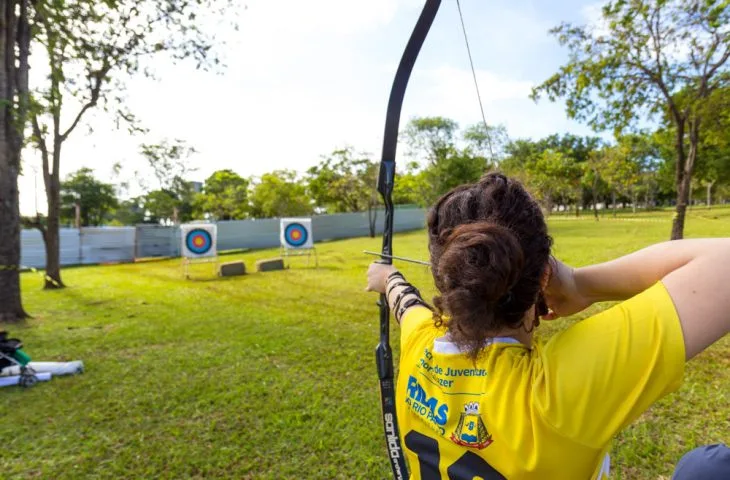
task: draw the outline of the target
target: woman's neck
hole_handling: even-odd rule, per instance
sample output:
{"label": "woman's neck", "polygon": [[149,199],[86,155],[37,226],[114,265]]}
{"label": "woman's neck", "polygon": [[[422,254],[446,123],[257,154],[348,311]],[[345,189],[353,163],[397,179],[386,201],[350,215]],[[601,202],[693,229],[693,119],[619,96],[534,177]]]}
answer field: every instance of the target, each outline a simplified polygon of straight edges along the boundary
{"label": "woman's neck", "polygon": [[495,334],[495,337],[508,337],[513,338],[529,348],[531,348],[535,324],[535,306],[533,306],[524,314],[522,326],[517,328],[506,328],[501,330]]}

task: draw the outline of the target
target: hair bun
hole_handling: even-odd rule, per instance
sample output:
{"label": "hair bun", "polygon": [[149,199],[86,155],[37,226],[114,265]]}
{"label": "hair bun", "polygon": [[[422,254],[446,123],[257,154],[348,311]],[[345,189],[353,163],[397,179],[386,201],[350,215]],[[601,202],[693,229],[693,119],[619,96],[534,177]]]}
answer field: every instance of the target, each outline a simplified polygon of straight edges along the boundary
{"label": "hair bun", "polygon": [[[491,306],[490,311],[499,303],[505,303],[504,299],[510,296],[510,291],[520,278],[524,263],[524,253],[516,235],[508,228],[492,222],[477,222],[457,226],[447,234],[444,244],[444,248],[437,265],[435,275],[437,286],[441,292],[459,290],[470,292],[473,305],[454,305],[451,301],[446,309],[454,313],[454,309],[469,308],[473,310],[482,310],[484,306]],[[465,297],[458,294],[461,304]]]}

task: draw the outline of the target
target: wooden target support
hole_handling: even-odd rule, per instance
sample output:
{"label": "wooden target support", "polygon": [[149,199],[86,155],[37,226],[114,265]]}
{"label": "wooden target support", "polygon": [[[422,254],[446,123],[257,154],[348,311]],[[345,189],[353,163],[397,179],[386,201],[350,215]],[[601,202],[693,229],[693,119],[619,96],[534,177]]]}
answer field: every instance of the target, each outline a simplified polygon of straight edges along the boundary
{"label": "wooden target support", "polygon": [[190,265],[211,264],[213,276],[219,276],[219,261],[218,257],[196,258],[189,258],[183,257],[182,262],[183,270],[183,274],[185,279],[190,279]]}
{"label": "wooden target support", "polygon": [[313,255],[315,263],[315,268],[319,267],[318,266],[318,257],[316,247],[312,246],[311,248],[290,249],[283,246],[280,247],[280,256],[287,260],[287,268],[290,266],[288,261],[289,257],[307,257],[307,266],[310,266],[310,261]]}

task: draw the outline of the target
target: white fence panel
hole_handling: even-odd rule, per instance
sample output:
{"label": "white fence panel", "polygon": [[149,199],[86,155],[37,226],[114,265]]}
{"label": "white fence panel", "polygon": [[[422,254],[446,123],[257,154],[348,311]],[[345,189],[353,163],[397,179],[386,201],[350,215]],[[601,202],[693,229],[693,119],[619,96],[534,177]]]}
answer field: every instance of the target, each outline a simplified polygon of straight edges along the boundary
{"label": "white fence panel", "polygon": [[35,229],[25,229],[21,231],[21,265],[31,267],[37,268],[45,266],[45,247],[41,233]]}
{"label": "white fence panel", "polygon": [[156,257],[173,257],[179,255],[180,245],[180,234],[178,228],[169,226],[153,225],[140,225],[136,227],[136,249],[135,254],[137,258]]}
{"label": "white fence panel", "polygon": [[226,221],[218,222],[218,250],[229,250],[245,248],[270,248],[279,246],[279,219],[254,219],[250,220]]}
{"label": "white fence panel", "polygon": [[[140,225],[136,227],[89,227],[80,229],[60,229],[61,265],[91,264],[132,261],[136,258],[151,257],[175,257],[180,255],[180,231],[178,227],[151,225]],[[218,251],[247,248],[271,248],[279,246],[279,218],[218,222]],[[368,212],[312,216],[314,241],[318,242],[328,240],[366,236],[370,234]],[[22,230],[21,235],[21,265],[42,269],[45,265],[45,249],[41,234],[36,230]],[[425,209],[396,209],[394,220],[394,231],[398,232],[423,228],[425,224]],[[375,222],[377,236],[383,233],[384,212],[379,209]]]}
{"label": "white fence panel", "polygon": [[135,227],[118,227],[114,228],[102,227],[88,227],[81,229],[80,241],[81,249],[81,263],[87,264],[91,264],[115,262],[127,262],[135,260]]}

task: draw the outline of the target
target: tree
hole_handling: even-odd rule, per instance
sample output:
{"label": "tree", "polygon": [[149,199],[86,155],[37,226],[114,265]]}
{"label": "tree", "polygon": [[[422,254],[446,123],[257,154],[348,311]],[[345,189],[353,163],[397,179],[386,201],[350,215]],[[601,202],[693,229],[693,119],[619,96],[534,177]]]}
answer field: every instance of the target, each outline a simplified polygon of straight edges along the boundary
{"label": "tree", "polygon": [[159,223],[174,224],[179,223],[179,207],[180,201],[175,192],[164,189],[159,189],[147,193],[144,197],[144,208],[148,215],[146,219],[152,223]]}
{"label": "tree", "polygon": [[442,117],[415,117],[409,121],[403,133],[407,143],[410,148],[409,155],[416,157],[423,156],[427,162],[434,164],[454,149],[456,136],[458,131],[458,123],[450,119]]}
{"label": "tree", "polygon": [[141,155],[145,158],[152,169],[158,182],[159,189],[147,194],[145,202],[146,209],[150,204],[153,218],[159,221],[161,220],[175,224],[191,220],[193,215],[193,205],[195,193],[191,184],[184,178],[197,169],[190,168],[188,158],[196,152],[194,148],[187,146],[183,140],[177,140],[170,142],[165,140],[158,144],[142,144],[140,148]]}
{"label": "tree", "polygon": [[[597,192],[600,181],[592,175],[593,169],[588,164],[602,141],[597,137],[581,137],[571,134],[560,135],[554,134],[539,140],[519,139],[508,142],[504,148],[504,157],[500,163],[500,169],[520,179],[544,200],[547,211],[551,211],[553,202],[557,201],[562,204],[574,205],[576,215],[580,215],[580,204],[587,206],[592,200],[595,209],[595,195],[589,195]],[[546,168],[545,172],[539,169]]]}
{"label": "tree", "polygon": [[486,128],[481,124],[468,127],[461,136],[461,142],[457,145],[459,135],[458,124],[452,120],[441,117],[418,117],[411,120],[405,129],[404,136],[410,148],[409,155],[421,161],[422,182],[418,186],[427,186],[421,197],[426,204],[432,203],[436,198],[455,186],[476,181],[488,170],[495,167],[497,161],[501,158],[507,139],[504,127],[492,127]]}
{"label": "tree", "polygon": [[28,61],[31,39],[29,20],[30,0],[4,0],[0,7],[0,322],[17,322],[28,317],[22,306],[19,274],[21,241],[20,236],[21,222],[19,208],[18,178],[21,167],[21,151],[25,141],[24,130],[29,109],[29,66]]}
{"label": "tree", "polygon": [[569,117],[586,120],[596,129],[611,128],[618,133],[643,120],[666,113],[676,129],[674,146],[676,162],[675,183],[677,194],[676,214],[672,226],[671,239],[683,238],[684,223],[692,177],[696,163],[704,111],[714,91],[728,85],[727,62],[730,57],[730,6],[723,0],[688,1],[682,0],[612,0],[602,9],[603,30],[565,23],[552,30],[562,45],[568,45],[571,60],[554,75],[533,90],[533,99],[544,93],[551,99],[565,98]]}
{"label": "tree", "polygon": [[308,215],[313,213],[312,200],[308,197],[305,183],[297,177],[297,173],[289,170],[279,170],[262,175],[258,182],[254,184],[250,194],[252,215],[256,218],[265,218]]}
{"label": "tree", "polygon": [[436,198],[457,186],[478,181],[481,176],[494,166],[486,158],[480,155],[473,155],[469,149],[460,150],[455,147],[442,152],[443,156],[436,162],[428,166],[424,171],[425,180],[432,188],[432,193],[427,198],[429,203],[434,202]]}
{"label": "tree", "polygon": [[310,168],[307,172],[307,189],[317,207],[329,212],[359,212],[367,210],[368,214],[370,236],[374,238],[377,216],[378,195],[376,188],[379,165],[368,158],[364,152],[356,155],[351,146],[343,149],[336,150],[322,160],[319,165]]}
{"label": "tree", "polygon": [[308,190],[317,207],[322,208],[331,213],[350,212],[362,212],[372,206],[373,189],[375,189],[379,165],[368,158],[364,153],[356,154],[351,147],[333,151],[329,156],[323,158],[319,165],[308,168],[306,178]]}
{"label": "tree", "polygon": [[198,214],[209,214],[218,220],[234,220],[246,218],[248,210],[248,195],[249,181],[231,170],[227,169],[217,171],[210,175],[206,180],[201,194],[196,197],[195,204],[195,209]]}
{"label": "tree", "polygon": [[144,205],[146,200],[145,197],[136,197],[121,201],[111,215],[111,219],[110,224],[115,225],[135,225],[144,223],[146,218]]}
{"label": "tree", "polygon": [[[33,89],[30,113],[33,143],[41,155],[48,208],[47,224],[36,226],[42,231],[46,247],[46,288],[62,287],[59,259],[60,183],[59,175],[62,147],[90,110],[100,106],[109,111],[113,111],[135,131],[140,130],[133,114],[125,109],[122,95],[125,78],[138,73],[151,74],[150,61],[159,54],[166,54],[174,60],[192,59],[198,67],[206,68],[219,62],[212,50],[215,38],[200,29],[203,24],[196,19],[199,13],[223,13],[228,3],[211,0],[118,0],[103,2],[80,0],[53,2],[41,0],[27,3],[33,6],[25,18],[34,20],[31,27],[35,33],[35,46],[44,53],[47,61],[44,81]],[[80,105],[79,109],[69,115],[69,98],[75,99]]]}
{"label": "tree", "polygon": [[704,161],[698,162],[696,175],[698,179],[706,188],[706,203],[709,208],[712,203],[712,190],[715,185],[720,185],[730,182],[730,87],[714,90],[702,116],[707,119],[704,124],[697,156]]}
{"label": "tree", "polygon": [[87,168],[82,168],[67,177],[61,184],[61,220],[67,223],[73,223],[78,207],[80,211],[81,226],[95,226],[102,225],[107,214],[119,205],[112,185],[104,183],[95,178],[91,169]]}
{"label": "tree", "polygon": [[613,215],[616,216],[616,196],[630,194],[630,190],[638,181],[639,169],[637,163],[633,161],[629,147],[624,142],[617,145],[604,147],[596,158],[597,164],[597,174],[602,180],[606,182],[611,194],[611,202],[613,210]]}
{"label": "tree", "polygon": [[505,127],[501,125],[497,126],[485,126],[482,122],[477,124],[467,127],[463,134],[463,139],[467,144],[466,149],[474,155],[482,156],[486,159],[486,163],[497,164],[505,157],[505,149],[509,142],[509,138]]}
{"label": "tree", "polygon": [[580,180],[582,176],[582,170],[573,158],[559,151],[546,149],[539,154],[533,156],[524,165],[525,182],[542,201],[548,214],[552,212],[556,197],[568,200],[575,199],[576,192],[580,185]]}
{"label": "tree", "polygon": [[418,170],[418,165],[412,162],[407,167],[406,172],[398,175],[392,195],[394,204],[398,205],[407,204],[413,204],[425,207],[429,205],[428,199],[433,189],[428,184],[428,180],[424,172]]}

